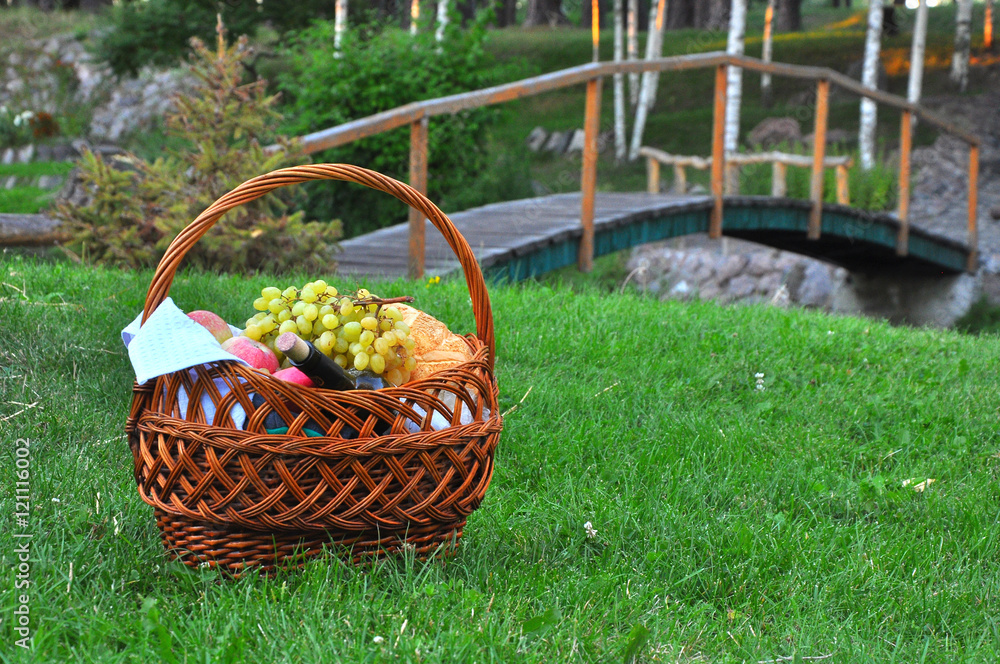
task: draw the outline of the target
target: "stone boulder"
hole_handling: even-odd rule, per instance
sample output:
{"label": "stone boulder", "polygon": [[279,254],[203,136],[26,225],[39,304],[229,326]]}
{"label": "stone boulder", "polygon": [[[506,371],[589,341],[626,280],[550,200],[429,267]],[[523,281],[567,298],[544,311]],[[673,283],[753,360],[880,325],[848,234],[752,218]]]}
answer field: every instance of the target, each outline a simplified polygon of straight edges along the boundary
{"label": "stone boulder", "polygon": [[752,146],[768,149],[782,144],[791,145],[802,141],[801,127],[799,121],[790,117],[777,117],[765,119],[753,128],[747,135],[747,143]]}

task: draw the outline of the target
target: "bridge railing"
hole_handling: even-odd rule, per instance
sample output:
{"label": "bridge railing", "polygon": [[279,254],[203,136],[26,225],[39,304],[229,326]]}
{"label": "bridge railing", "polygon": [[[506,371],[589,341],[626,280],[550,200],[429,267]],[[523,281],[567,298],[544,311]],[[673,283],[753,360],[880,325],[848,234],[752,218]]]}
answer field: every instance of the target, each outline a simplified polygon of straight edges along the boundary
{"label": "bridge railing", "polygon": [[[603,78],[619,73],[663,72],[715,68],[711,174],[712,207],[709,235],[721,238],[726,155],[723,142],[728,66],[817,82],[810,189],[811,208],[807,236],[815,240],[820,239],[823,192],[823,183],[830,84],[901,111],[898,217],[900,224],[895,252],[904,257],[908,252],[912,120],[915,116],[969,144],[968,187],[968,241],[971,250],[967,269],[973,271],[977,263],[977,231],[976,222],[979,139],[929,110],[895,95],[864,87],[859,82],[829,68],[764,62],[754,58],[714,52],[646,60],[592,63],[489,88],[409,104],[300,137],[305,153],[314,153],[408,125],[410,129],[410,185],[426,194],[427,176],[427,131],[430,118],[528,97],[576,85],[586,84],[586,94],[581,181],[582,202],[581,207],[582,234],[577,263],[582,272],[592,270],[594,250],[594,214],[601,91]],[[424,271],[425,224],[422,214],[411,209],[409,216],[409,276],[420,278]]]}

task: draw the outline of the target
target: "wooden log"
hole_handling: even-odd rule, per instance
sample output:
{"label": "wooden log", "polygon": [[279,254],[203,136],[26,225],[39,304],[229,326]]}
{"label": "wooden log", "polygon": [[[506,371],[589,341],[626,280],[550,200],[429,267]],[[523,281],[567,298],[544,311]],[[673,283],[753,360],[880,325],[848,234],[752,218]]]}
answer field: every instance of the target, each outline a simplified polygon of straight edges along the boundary
{"label": "wooden log", "polygon": [[977,145],[971,145],[970,150],[969,164],[968,215],[968,240],[970,251],[967,267],[967,272],[974,273],[978,268],[978,239],[977,220],[979,156],[979,149]]}
{"label": "wooden log", "polygon": [[836,193],[838,205],[850,205],[849,182],[849,173],[848,166],[844,165],[838,165],[835,167],[836,179]]}
{"label": "wooden log", "polygon": [[[428,130],[429,118],[424,117],[411,123],[410,150],[410,186],[426,196],[427,186],[427,160]],[[409,211],[409,249],[408,274],[411,279],[419,279],[423,277],[425,264],[425,219],[421,212],[411,207]]]}
{"label": "wooden log", "polygon": [[587,82],[584,130],[585,135],[582,164],[581,183],[582,200],[581,219],[583,230],[579,248],[578,267],[581,272],[590,272],[593,268],[594,246],[594,206],[596,187],[596,174],[598,153],[597,138],[599,129],[600,113],[601,78],[594,78]]}
{"label": "wooden log", "polygon": [[709,236],[716,239],[722,237],[723,195],[723,169],[725,157],[724,152],[724,133],[726,106],[727,70],[726,65],[719,65],[716,71],[713,117],[713,148],[711,178],[711,188],[713,196],[713,206],[710,219]]}
{"label": "wooden log", "polygon": [[829,82],[821,78],[817,83],[817,104],[815,114],[814,143],[813,150],[813,162],[811,178],[810,197],[812,204],[809,221],[808,238],[812,240],[818,240],[821,234],[821,226],[823,195],[823,182],[828,112]]}
{"label": "wooden log", "polygon": [[674,164],[673,168],[674,176],[673,190],[676,194],[681,195],[685,194],[687,190],[686,170],[684,165],[678,164]]}
{"label": "wooden log", "polygon": [[647,192],[655,194],[660,192],[660,162],[653,157],[647,156],[646,165],[647,163]]}
{"label": "wooden log", "polygon": [[784,197],[787,193],[787,163],[775,160],[772,164],[772,184],[771,195],[774,197]]}
{"label": "wooden log", "polygon": [[909,223],[908,211],[910,200],[910,171],[912,135],[912,114],[908,111],[904,111],[901,118],[899,181],[899,197],[897,213],[900,223],[899,230],[897,234],[896,251],[898,256],[908,256]]}

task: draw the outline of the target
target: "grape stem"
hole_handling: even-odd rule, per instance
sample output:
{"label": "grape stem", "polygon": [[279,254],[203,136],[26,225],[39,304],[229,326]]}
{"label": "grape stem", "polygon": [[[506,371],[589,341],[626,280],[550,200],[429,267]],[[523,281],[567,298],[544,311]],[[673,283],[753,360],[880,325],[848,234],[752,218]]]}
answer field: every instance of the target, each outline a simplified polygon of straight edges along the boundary
{"label": "grape stem", "polygon": [[381,298],[373,296],[368,297],[368,298],[353,300],[353,304],[356,306],[364,306],[374,304],[381,306],[389,304],[402,303],[408,303],[413,302],[415,298],[412,296],[403,296],[391,298]]}

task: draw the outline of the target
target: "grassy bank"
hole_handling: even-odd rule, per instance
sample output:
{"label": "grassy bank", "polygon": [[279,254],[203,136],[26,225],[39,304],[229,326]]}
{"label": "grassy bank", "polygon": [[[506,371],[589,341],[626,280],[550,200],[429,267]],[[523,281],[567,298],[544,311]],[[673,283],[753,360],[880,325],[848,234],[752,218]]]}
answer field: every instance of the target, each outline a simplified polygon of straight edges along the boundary
{"label": "grassy bank", "polygon": [[[84,269],[3,255],[0,307],[6,337],[0,361],[0,465],[4,488],[13,486],[15,438],[31,439],[31,619],[35,651],[20,653],[10,619],[0,625],[3,661],[427,661],[621,662],[634,646],[638,661],[737,662],[825,656],[828,662],[994,661],[1000,652],[996,621],[1000,450],[993,369],[1000,360],[1000,340],[890,327],[868,321],[769,308],[670,303],[531,285],[493,288],[502,409],[518,408],[507,415],[492,485],[480,510],[472,516],[458,555],[446,565],[398,561],[361,572],[324,559],[272,580],[249,578],[234,583],[179,570],[166,564],[150,510],[137,496],[122,430],[133,376],[117,333],[141,308],[150,275]],[[234,322],[244,318],[257,287],[303,281],[301,276],[250,279],[182,273],[170,293],[182,308],[212,308]],[[419,305],[463,332],[473,328],[464,285],[446,282],[431,288],[408,282],[377,286],[380,294],[416,293]],[[12,616],[16,595],[10,574],[0,590],[2,615]],[[13,490],[0,495],[7,532],[15,528]],[[5,568],[16,566],[11,539],[2,551]],[[589,539],[583,527],[589,520],[598,533]]]}

